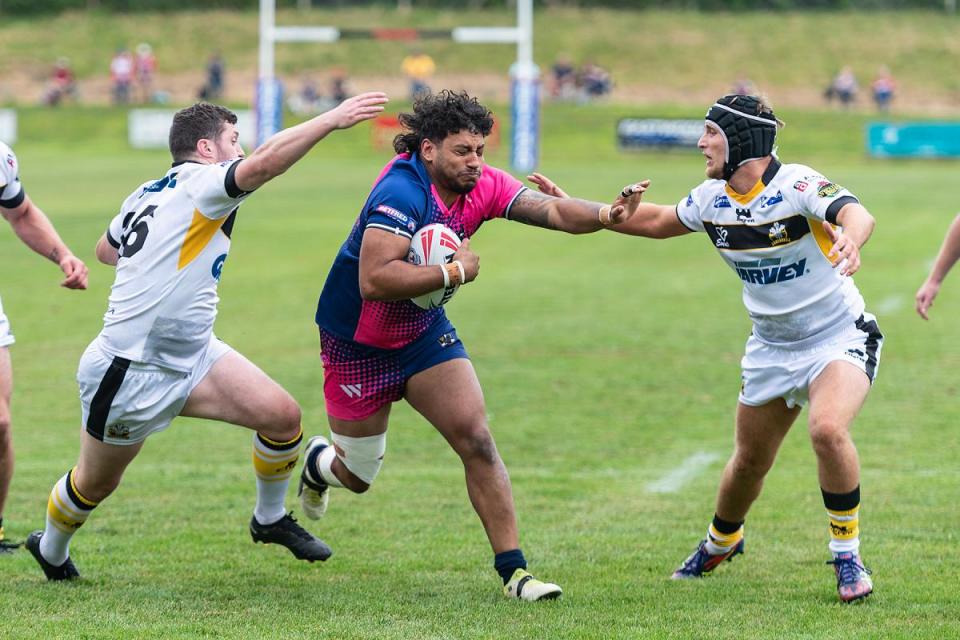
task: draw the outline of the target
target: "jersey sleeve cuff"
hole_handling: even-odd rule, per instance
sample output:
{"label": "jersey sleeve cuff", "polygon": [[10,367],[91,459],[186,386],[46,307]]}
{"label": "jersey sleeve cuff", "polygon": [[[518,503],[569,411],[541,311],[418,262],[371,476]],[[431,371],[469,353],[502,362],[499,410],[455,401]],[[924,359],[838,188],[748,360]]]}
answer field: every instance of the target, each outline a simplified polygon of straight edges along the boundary
{"label": "jersey sleeve cuff", "polygon": [[5,200],[0,199],[0,207],[8,209],[13,209],[21,205],[25,199],[25,191],[21,188],[18,194],[9,199]]}
{"label": "jersey sleeve cuff", "polygon": [[521,194],[529,188],[525,186],[521,186],[521,187],[516,193],[510,201],[505,208],[503,216],[505,219],[509,220],[510,209],[511,209],[514,203]]}
{"label": "jersey sleeve cuff", "polygon": [[244,159],[240,159],[230,165],[227,171],[224,184],[226,193],[229,197],[236,199],[247,195],[253,191],[243,191],[238,186],[235,179],[235,173],[238,166]]}
{"label": "jersey sleeve cuff", "polygon": [[677,217],[679,222],[686,228],[692,232],[697,232],[697,229],[695,229],[686,224],[680,215],[679,212],[678,208],[675,208],[675,213]]}
{"label": "jersey sleeve cuff", "polygon": [[403,229],[395,225],[384,224],[379,222],[369,222],[364,229],[379,229],[411,239],[412,239],[412,234],[405,229]]}
{"label": "jersey sleeve cuff", "polygon": [[112,237],[108,229],[105,235],[108,243],[114,248],[119,250],[120,246],[120,242]]}
{"label": "jersey sleeve cuff", "polygon": [[834,225],[837,225],[837,216],[842,208],[847,204],[854,203],[859,203],[858,199],[852,196],[843,196],[833,201],[826,210],[825,217],[826,221]]}

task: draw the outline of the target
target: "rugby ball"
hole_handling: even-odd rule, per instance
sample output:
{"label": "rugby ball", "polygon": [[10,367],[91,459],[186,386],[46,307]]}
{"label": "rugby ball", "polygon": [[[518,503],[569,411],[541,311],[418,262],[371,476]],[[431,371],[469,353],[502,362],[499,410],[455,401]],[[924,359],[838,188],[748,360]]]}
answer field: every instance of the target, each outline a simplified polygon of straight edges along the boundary
{"label": "rugby ball", "polygon": [[[407,261],[416,265],[425,266],[442,265],[450,262],[454,254],[461,245],[461,241],[458,235],[452,230],[444,225],[437,223],[432,223],[418,229],[412,238]],[[455,285],[446,288],[442,287],[434,291],[411,299],[413,303],[424,309],[433,309],[441,307],[451,299],[460,285]]]}

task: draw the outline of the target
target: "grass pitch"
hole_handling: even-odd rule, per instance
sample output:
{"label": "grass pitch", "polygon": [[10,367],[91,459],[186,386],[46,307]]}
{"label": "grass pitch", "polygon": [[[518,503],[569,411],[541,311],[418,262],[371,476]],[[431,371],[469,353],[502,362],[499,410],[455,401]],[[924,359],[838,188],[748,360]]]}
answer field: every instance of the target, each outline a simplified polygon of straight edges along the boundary
{"label": "grass pitch", "polygon": [[[564,586],[563,600],[531,606],[504,600],[481,526],[468,503],[459,462],[434,430],[403,403],[395,406],[386,462],[374,488],[363,497],[337,492],[322,524],[307,524],[335,548],[326,564],[303,564],[278,547],[253,546],[246,529],[254,501],[249,431],[185,418],[148,442],[118,491],[97,510],[75,539],[71,552],[84,578],[76,584],[47,584],[26,551],[0,557],[0,626],[4,638],[330,637],[335,638],[718,638],[951,637],[960,611],[956,541],[958,349],[955,318],[960,311],[960,283],[949,279],[927,324],[913,314],[912,299],[956,210],[953,162],[877,162],[862,158],[856,116],[787,113],[781,159],[808,163],[857,193],[879,221],[856,280],[887,337],[879,379],[854,431],[863,464],[863,552],[875,575],[876,594],[859,606],[838,603],[826,547],[828,533],[803,417],[787,441],[747,524],[747,553],[705,581],[677,584],[667,577],[701,537],[710,517],[720,469],[730,453],[741,350],[750,327],[740,303],[740,283],[700,235],[659,242],[600,233],[576,238],[501,221],[487,223],[472,243],[482,258],[482,274],[448,306],[484,385],[492,429],[512,477],[524,549],[535,574]],[[5,517],[8,535],[21,538],[42,524],[48,489],[76,460],[79,420],[74,373],[80,353],[99,330],[113,271],[94,262],[93,246],[124,196],[141,181],[165,172],[166,154],[126,150],[113,111],[24,112],[19,153],[25,187],[92,270],[89,292],[59,290],[57,268],[24,248],[8,231],[0,233],[4,275],[0,294],[16,335],[14,421],[18,465]],[[217,333],[282,383],[302,403],[307,434],[326,430],[313,311],[326,271],[386,155],[370,151],[365,130],[337,133],[289,173],[263,188],[243,208],[223,275]],[[675,202],[703,178],[698,154],[621,154],[612,147],[613,124],[624,109],[552,107],[544,112],[543,170],[574,194],[604,200],[632,180],[651,177],[650,201]],[[699,471],[671,485],[664,479],[698,453]],[[61,136],[45,143],[39,133],[59,123]],[[503,148],[492,153],[491,164],[505,166]]]}

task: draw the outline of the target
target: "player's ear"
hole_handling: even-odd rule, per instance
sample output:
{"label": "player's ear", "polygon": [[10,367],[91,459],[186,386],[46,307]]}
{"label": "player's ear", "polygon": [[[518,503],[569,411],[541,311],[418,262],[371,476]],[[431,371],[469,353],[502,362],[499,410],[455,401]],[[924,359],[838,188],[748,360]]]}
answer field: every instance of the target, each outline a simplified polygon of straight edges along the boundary
{"label": "player's ear", "polygon": [[202,138],[196,142],[196,150],[198,155],[203,158],[211,158],[215,155],[215,151],[212,140]]}
{"label": "player's ear", "polygon": [[425,138],[421,141],[420,150],[420,155],[423,160],[432,162],[436,154],[437,148],[435,144],[430,140]]}

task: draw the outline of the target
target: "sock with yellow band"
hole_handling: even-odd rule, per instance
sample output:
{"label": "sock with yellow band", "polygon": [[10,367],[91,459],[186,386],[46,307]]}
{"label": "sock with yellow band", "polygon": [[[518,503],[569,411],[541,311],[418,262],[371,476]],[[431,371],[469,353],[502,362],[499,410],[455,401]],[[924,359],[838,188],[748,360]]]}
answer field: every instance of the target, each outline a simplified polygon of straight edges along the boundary
{"label": "sock with yellow band", "polygon": [[45,530],[40,541],[40,553],[47,562],[54,566],[61,566],[69,556],[69,545],[73,535],[82,526],[98,503],[83,497],[77,488],[73,476],[76,466],[54,484],[48,500]]}
{"label": "sock with yellow band", "polygon": [[853,491],[841,494],[827,492],[821,488],[824,504],[828,513],[831,538],[829,545],[830,550],[834,555],[847,552],[858,552],[859,546],[859,524],[860,490],[859,484]]}
{"label": "sock with yellow band", "polygon": [[720,555],[725,554],[732,550],[744,538],[744,521],[734,522],[723,520],[716,514],[708,528],[707,539],[705,546],[706,551],[712,555]]}
{"label": "sock with yellow band", "polygon": [[302,439],[302,431],[293,439],[286,442],[271,441],[258,433],[253,436],[253,461],[256,474],[257,499],[254,515],[259,524],[266,525],[279,521],[285,514],[285,495],[299,456],[299,450]]}

